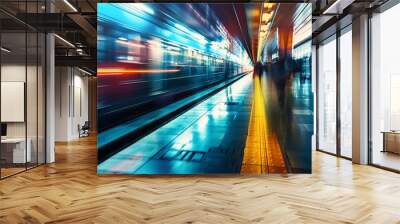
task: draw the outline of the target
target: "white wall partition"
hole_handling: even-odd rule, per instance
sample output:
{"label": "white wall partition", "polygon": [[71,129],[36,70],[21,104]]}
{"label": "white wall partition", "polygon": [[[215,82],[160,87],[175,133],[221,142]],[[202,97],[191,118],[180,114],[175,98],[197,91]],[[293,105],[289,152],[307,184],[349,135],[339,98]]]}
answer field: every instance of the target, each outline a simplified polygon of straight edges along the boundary
{"label": "white wall partition", "polygon": [[76,68],[70,67],[56,67],[56,76],[55,107],[55,122],[56,128],[55,141],[68,141],[79,138],[78,125],[82,126],[89,118],[89,112],[88,105],[89,107],[88,79],[90,78]]}

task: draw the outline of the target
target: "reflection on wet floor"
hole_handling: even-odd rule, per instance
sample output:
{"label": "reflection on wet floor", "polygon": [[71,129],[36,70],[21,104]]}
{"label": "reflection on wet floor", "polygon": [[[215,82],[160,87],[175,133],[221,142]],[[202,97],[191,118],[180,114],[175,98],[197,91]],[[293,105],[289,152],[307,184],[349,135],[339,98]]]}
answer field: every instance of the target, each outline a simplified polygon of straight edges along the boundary
{"label": "reflection on wet floor", "polygon": [[192,174],[225,173],[260,174],[273,173],[287,173],[288,171],[277,137],[271,128],[265,110],[266,103],[263,96],[259,77],[257,76],[253,79],[252,75],[248,75],[192,108],[113,156],[98,166],[98,173],[150,174]]}
{"label": "reflection on wet floor", "polygon": [[259,75],[254,78],[254,90],[252,107],[247,139],[242,163],[241,172],[243,174],[255,174],[278,173],[287,173],[287,168],[286,168],[282,152],[276,134],[267,126],[269,125],[265,110],[265,101],[262,93]]}
{"label": "reflection on wet floor", "polygon": [[219,92],[148,135],[113,156],[98,166],[98,173],[154,174],[195,174],[218,173],[239,173],[241,169],[244,148],[246,143],[252,100],[252,75],[247,75],[230,86]]}

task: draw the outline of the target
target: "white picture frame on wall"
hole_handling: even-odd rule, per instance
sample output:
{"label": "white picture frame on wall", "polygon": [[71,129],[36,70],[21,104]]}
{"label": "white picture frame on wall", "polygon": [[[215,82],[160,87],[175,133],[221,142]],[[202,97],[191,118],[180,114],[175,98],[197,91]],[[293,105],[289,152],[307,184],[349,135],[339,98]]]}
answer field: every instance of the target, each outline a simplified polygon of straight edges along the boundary
{"label": "white picture frame on wall", "polygon": [[24,110],[25,100],[25,82],[12,82],[2,81],[1,84],[1,122],[25,122]]}

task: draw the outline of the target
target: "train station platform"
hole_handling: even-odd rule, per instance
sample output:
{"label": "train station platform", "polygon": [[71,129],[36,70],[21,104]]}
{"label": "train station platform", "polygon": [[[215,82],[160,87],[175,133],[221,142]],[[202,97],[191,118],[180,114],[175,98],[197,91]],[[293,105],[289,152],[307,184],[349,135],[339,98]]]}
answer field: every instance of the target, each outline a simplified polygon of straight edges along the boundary
{"label": "train station platform", "polygon": [[286,173],[287,171],[283,155],[276,136],[269,128],[264,106],[265,104],[260,85],[260,79],[250,74],[241,78],[152,132],[112,156],[98,165],[98,173],[143,174],[190,174],[197,173],[202,174],[217,173],[249,173],[253,174],[270,173]]}
{"label": "train station platform", "polygon": [[[241,32],[248,20],[257,23],[260,19],[257,13],[247,18],[246,11],[256,12],[257,6],[252,4],[248,6],[239,4],[232,9],[232,5],[214,4],[193,7],[185,4],[173,6],[155,4],[147,6],[146,12],[121,5],[100,5],[98,17],[103,37],[98,46],[100,50],[98,73],[98,102],[97,106],[98,136],[98,173],[159,174],[262,173],[311,173],[311,142],[313,130],[313,113],[310,57],[298,57],[292,54],[292,29],[286,29],[286,24],[277,24],[272,38],[257,49],[249,43],[247,32]],[[198,23],[191,23],[193,9],[199,17]],[[297,7],[286,5],[284,10],[294,13]],[[201,22],[202,15],[214,22],[205,24]],[[127,49],[128,55],[123,51],[115,51],[111,49]],[[159,14],[169,15],[160,21]],[[176,14],[177,9],[189,13]],[[127,11],[126,19],[119,15]],[[267,10],[273,10],[271,5],[266,5]],[[109,32],[117,27],[118,33]],[[252,72],[256,75],[245,75]],[[126,20],[131,21],[125,26]],[[139,50],[134,52],[130,48]]]}
{"label": "train station platform", "polygon": [[97,166],[99,173],[160,174],[224,173],[236,173],[240,171],[242,162],[243,151],[246,141],[252,103],[252,75],[247,75],[240,79],[169,122],[113,156]]}

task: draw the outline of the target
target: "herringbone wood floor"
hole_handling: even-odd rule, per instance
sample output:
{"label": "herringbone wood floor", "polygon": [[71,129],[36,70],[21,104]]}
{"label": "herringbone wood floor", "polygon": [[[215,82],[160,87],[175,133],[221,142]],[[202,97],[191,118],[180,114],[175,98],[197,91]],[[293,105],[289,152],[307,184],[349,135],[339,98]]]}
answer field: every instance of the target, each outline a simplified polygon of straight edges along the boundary
{"label": "herringbone wood floor", "polygon": [[57,145],[57,163],[43,166],[19,175],[0,181],[0,223],[173,223],[382,223],[400,223],[400,175],[381,170],[373,167],[353,165],[348,161],[325,154],[314,152],[314,171],[313,175],[227,176],[198,177],[194,176],[177,177],[169,176],[97,176],[96,171],[96,158],[95,139],[93,137],[77,142]]}

